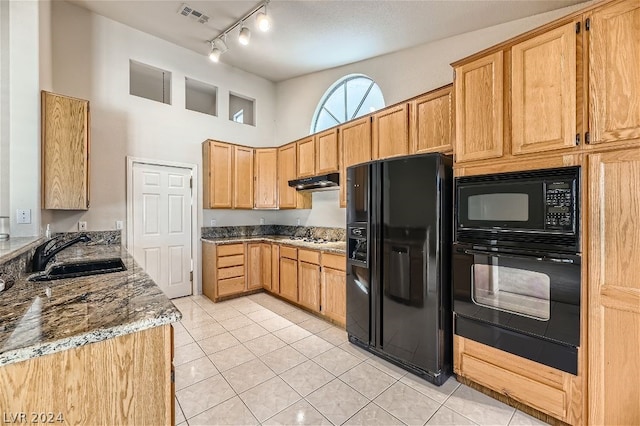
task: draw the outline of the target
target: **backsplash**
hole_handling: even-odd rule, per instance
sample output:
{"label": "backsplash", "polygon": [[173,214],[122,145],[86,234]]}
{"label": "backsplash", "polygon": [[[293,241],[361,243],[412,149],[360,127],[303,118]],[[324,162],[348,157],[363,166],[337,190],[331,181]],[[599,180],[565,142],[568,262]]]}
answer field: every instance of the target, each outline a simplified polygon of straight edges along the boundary
{"label": "backsplash", "polygon": [[122,230],[112,230],[110,231],[95,231],[73,232],[55,233],[53,236],[62,240],[60,241],[67,241],[72,239],[80,235],[88,235],[92,240],[84,244],[89,245],[102,245],[121,244],[121,238]]}
{"label": "backsplash", "polygon": [[313,227],[280,225],[254,225],[250,226],[236,226],[214,227],[201,227],[201,238],[221,238],[251,236],[274,235],[286,236],[307,237],[319,239],[324,239],[328,241],[344,241],[346,236],[345,229],[341,228]]}

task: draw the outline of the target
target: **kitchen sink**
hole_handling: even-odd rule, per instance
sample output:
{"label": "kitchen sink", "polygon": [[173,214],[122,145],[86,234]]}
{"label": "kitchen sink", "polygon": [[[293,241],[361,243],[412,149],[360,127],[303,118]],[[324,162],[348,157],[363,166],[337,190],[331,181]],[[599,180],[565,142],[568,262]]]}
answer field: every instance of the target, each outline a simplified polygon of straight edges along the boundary
{"label": "kitchen sink", "polygon": [[122,271],[127,269],[123,262],[120,258],[109,258],[105,259],[67,263],[53,265],[46,274],[30,276],[29,281],[47,281],[66,278],[72,278],[91,275],[104,274]]}

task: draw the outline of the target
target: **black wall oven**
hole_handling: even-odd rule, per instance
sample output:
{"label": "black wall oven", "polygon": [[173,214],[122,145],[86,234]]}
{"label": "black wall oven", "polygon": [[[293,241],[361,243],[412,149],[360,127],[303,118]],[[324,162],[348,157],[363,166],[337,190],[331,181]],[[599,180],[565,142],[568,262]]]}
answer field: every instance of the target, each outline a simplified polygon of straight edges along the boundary
{"label": "black wall oven", "polygon": [[452,276],[456,334],[573,374],[577,374],[577,349],[580,344],[580,303],[581,259],[579,251],[579,167],[461,178],[456,179],[456,236],[452,254]]}

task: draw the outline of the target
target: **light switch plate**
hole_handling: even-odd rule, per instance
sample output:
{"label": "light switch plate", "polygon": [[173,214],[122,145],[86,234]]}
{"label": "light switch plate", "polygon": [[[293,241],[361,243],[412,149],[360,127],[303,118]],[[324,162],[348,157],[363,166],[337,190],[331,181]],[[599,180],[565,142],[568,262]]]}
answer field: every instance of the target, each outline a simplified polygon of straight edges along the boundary
{"label": "light switch plate", "polygon": [[31,210],[29,209],[17,209],[16,212],[16,222],[19,224],[30,224],[31,222]]}

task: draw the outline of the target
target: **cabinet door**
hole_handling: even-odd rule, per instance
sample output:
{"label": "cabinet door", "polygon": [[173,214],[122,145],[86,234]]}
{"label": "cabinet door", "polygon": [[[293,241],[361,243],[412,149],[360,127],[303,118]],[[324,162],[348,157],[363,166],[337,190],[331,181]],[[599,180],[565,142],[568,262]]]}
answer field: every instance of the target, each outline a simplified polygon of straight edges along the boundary
{"label": "cabinet door", "polygon": [[576,135],[576,21],[547,32],[512,47],[512,154],[521,154],[541,152],[565,148],[575,147]]}
{"label": "cabinet door", "polygon": [[316,153],[315,157],[316,161],[315,168],[317,174],[323,174],[337,172],[339,171],[338,131],[339,129],[335,128],[315,135],[316,143]]}
{"label": "cabinet door", "polygon": [[87,210],[89,205],[89,101],[67,97],[42,91],[42,209]]}
{"label": "cabinet door", "polygon": [[209,140],[203,143],[203,177],[204,181],[203,198],[205,208],[222,208],[231,209],[233,205],[233,156],[234,150],[233,145]]}
{"label": "cabinet door", "polygon": [[201,261],[202,269],[202,286],[203,294],[211,300],[215,300],[217,296],[215,288],[216,286],[216,271],[217,267],[216,262],[216,245],[208,242],[202,242],[201,246],[202,250],[202,257]]}
{"label": "cabinet door", "polygon": [[371,117],[367,117],[352,121],[339,127],[338,135],[339,133],[340,148],[342,157],[340,163],[340,177],[341,181],[340,186],[340,207],[346,207],[346,168],[353,165],[369,161],[372,159],[371,154]]}
{"label": "cabinet door", "polygon": [[233,208],[242,208],[249,209],[253,208],[253,183],[254,179],[253,166],[253,149],[241,146],[235,146],[234,157],[234,199]]}
{"label": "cabinet door", "polygon": [[279,274],[280,282],[279,294],[284,297],[292,301],[297,302],[298,300],[298,274],[297,272],[298,264],[297,260],[281,257],[280,260]]}
{"label": "cabinet door", "polygon": [[342,324],[346,324],[346,272],[324,267],[322,269],[321,292],[321,312],[326,316]]}
{"label": "cabinet door", "polygon": [[452,152],[452,146],[453,118],[452,115],[452,86],[450,85],[444,88],[425,95],[412,101],[410,105],[411,154],[416,154],[430,152]]}
{"label": "cabinet door", "polygon": [[280,271],[279,273],[280,260],[279,245],[275,244],[271,244],[271,286],[270,291],[276,293],[280,293]]}
{"label": "cabinet door", "polygon": [[278,176],[279,208],[296,208],[296,198],[297,192],[295,189],[288,186],[288,181],[297,178],[296,144],[292,143],[278,149],[278,156],[279,160],[278,167]]}
{"label": "cabinet door", "polygon": [[503,156],[503,51],[495,53],[460,66],[455,69],[455,79],[454,83],[456,111],[456,136],[455,148],[456,162],[460,162],[495,158]]}
{"label": "cabinet door", "polygon": [[260,243],[248,243],[246,253],[247,257],[246,266],[246,280],[247,290],[257,289],[262,287],[262,261],[261,256],[262,252]]}
{"label": "cabinet door", "polygon": [[372,127],[373,125],[372,137],[373,159],[381,159],[395,156],[406,155],[409,153],[409,137],[408,124],[409,118],[408,109],[408,104],[403,104],[385,109],[373,115]]}
{"label": "cabinet door", "polygon": [[299,261],[298,264],[298,303],[306,307],[315,311],[320,311],[320,265]]}
{"label": "cabinet door", "polygon": [[640,357],[637,352],[640,347],[640,266],[638,259],[640,252],[640,198],[636,183],[640,182],[640,150],[630,149],[589,156],[589,244],[588,251],[589,309],[588,313],[589,371],[588,389],[589,424],[636,424],[640,418],[640,386],[629,386],[629,378],[640,378]]}
{"label": "cabinet door", "polygon": [[254,207],[259,209],[266,208],[277,208],[277,148],[270,148],[266,149],[255,149],[255,186]]}
{"label": "cabinet door", "polygon": [[306,177],[315,175],[315,165],[316,161],[315,156],[316,149],[315,148],[315,140],[313,136],[312,136],[296,142],[297,148],[297,177]]}
{"label": "cabinet door", "polygon": [[640,47],[640,4],[637,0],[620,2],[595,11],[590,18],[589,67],[590,95],[590,143],[604,143],[613,141],[640,138]]}
{"label": "cabinet door", "polygon": [[263,288],[270,290],[272,289],[272,259],[271,244],[265,243],[260,243],[260,251],[261,273],[261,283]]}

